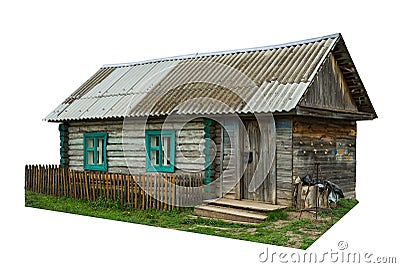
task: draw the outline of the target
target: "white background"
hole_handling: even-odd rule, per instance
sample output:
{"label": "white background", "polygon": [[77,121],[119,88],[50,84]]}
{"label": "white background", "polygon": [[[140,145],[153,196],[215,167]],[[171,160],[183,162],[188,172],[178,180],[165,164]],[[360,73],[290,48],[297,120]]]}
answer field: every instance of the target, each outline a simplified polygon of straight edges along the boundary
{"label": "white background", "polygon": [[[41,121],[44,117],[104,64],[136,61],[184,54],[271,45],[321,36],[341,32],[378,115],[379,119],[359,123],[357,146],[357,196],[360,204],[318,240],[309,250],[316,252],[336,252],[338,241],[348,241],[350,252],[371,252],[377,256],[397,256],[398,262],[399,220],[399,146],[397,129],[399,100],[399,16],[396,1],[297,1],[181,1],[64,1],[1,1],[0,8],[0,69],[1,85],[0,177],[1,235],[0,267],[139,267],[143,265],[170,267],[213,267],[219,265],[230,267],[248,267],[269,265],[258,263],[258,257],[267,245],[66,214],[24,207],[24,165],[36,163],[59,163],[59,145],[57,125]],[[284,248],[268,246],[270,251],[284,251]]]}

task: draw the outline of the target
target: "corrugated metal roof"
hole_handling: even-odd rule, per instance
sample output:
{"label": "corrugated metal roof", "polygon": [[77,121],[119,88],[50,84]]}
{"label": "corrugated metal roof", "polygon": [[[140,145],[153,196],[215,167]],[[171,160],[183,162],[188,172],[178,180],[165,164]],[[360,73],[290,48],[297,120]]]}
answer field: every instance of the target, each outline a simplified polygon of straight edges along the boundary
{"label": "corrugated metal roof", "polygon": [[61,121],[99,118],[116,118],[128,116],[152,116],[165,115],[174,112],[181,114],[200,114],[253,113],[290,111],[296,106],[310,84],[322,63],[340,38],[340,34],[272,46],[202,54],[198,54],[159,59],[136,63],[105,65],[94,75],[52,112],[45,119],[49,121]]}

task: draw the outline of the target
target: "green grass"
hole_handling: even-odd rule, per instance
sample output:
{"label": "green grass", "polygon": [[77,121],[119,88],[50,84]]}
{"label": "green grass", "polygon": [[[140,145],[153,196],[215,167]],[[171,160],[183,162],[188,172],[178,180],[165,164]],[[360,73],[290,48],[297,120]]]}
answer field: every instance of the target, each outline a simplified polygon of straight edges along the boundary
{"label": "green grass", "polygon": [[[173,229],[217,236],[262,243],[306,249],[327,230],[358,203],[354,200],[339,200],[335,209],[331,212],[321,211],[318,215],[318,221],[308,218],[304,218],[298,219],[298,212],[292,209],[280,210],[269,213],[266,220],[262,223],[258,225],[250,225],[224,222],[220,220],[195,217],[193,208],[175,209],[171,211],[145,210],[133,210],[127,206],[123,207],[119,202],[112,201],[101,198],[96,201],[92,201],[62,197],[58,198],[36,193],[29,191],[25,191],[25,206],[75,214],[101,218]],[[303,216],[307,213],[303,211]]]}

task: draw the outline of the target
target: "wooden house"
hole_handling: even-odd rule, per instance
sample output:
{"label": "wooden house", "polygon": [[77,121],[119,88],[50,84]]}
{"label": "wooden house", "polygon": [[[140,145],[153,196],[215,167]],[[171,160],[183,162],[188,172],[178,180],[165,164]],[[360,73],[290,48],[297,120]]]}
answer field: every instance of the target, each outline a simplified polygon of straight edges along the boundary
{"label": "wooden house", "polygon": [[[358,120],[372,120],[377,116],[341,35],[335,34],[327,36],[279,45],[212,53],[180,56],[133,63],[104,65],[99,70],[46,117],[47,122],[59,122],[60,138],[60,164],[76,170],[93,170],[120,173],[144,173],[148,172],[179,173],[203,173],[205,184],[215,184],[215,193],[239,200],[252,200],[271,204],[292,205],[294,177],[312,174],[316,162],[320,164],[319,176],[331,180],[340,186],[347,197],[355,197],[356,173],[356,141]],[[267,122],[267,134],[263,129],[262,122]],[[251,186],[252,180],[260,183]]]}

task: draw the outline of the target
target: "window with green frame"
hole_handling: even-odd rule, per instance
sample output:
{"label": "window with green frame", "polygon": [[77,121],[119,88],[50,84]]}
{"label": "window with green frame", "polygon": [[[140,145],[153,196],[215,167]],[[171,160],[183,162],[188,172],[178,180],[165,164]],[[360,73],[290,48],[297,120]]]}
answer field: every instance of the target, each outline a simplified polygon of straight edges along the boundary
{"label": "window with green frame", "polygon": [[107,171],[106,146],[107,142],[107,133],[103,132],[95,132],[91,133],[84,133],[84,170],[88,170]]}
{"label": "window with green frame", "polygon": [[145,132],[146,152],[146,171],[152,172],[156,171],[161,172],[174,172],[175,150],[175,130],[149,130]]}

